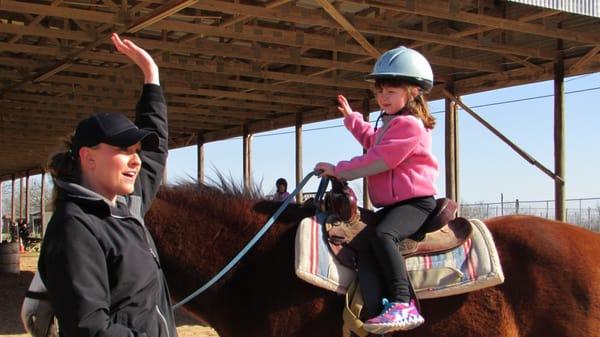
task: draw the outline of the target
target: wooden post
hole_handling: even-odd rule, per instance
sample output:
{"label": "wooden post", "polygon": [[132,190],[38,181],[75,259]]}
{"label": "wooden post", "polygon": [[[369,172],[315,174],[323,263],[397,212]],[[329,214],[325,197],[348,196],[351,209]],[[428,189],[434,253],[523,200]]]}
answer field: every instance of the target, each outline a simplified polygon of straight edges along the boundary
{"label": "wooden post", "polygon": [[42,170],[41,175],[41,183],[40,194],[41,192],[40,201],[40,234],[43,238],[44,234],[45,214],[45,172],[46,171]]}
{"label": "wooden post", "polygon": [[243,173],[244,187],[249,191],[251,184],[251,148],[252,134],[249,133],[249,129],[248,124],[245,124],[243,130]]}
{"label": "wooden post", "polygon": [[14,174],[12,175],[11,188],[11,222],[14,222],[15,220],[15,179],[16,179]]}
{"label": "wooden post", "polygon": [[[363,177],[363,192],[362,190],[363,198],[363,208],[368,209],[372,209],[371,205],[368,192],[368,182],[366,177]],[[368,122],[369,122],[370,114],[370,110],[369,97],[366,97],[363,101],[363,119]],[[363,148],[363,154],[366,153],[366,149]]]}
{"label": "wooden post", "polygon": [[[554,66],[554,150],[555,174],[563,180],[555,179],[555,219],[559,221],[565,221],[565,165],[564,161],[565,155],[564,150],[564,127],[565,123],[564,108],[564,62],[559,48],[558,56]],[[559,47],[562,45],[559,42]]]}
{"label": "wooden post", "polygon": [[0,180],[0,245],[3,241],[4,219],[3,208],[3,186],[3,182],[4,181]]}
{"label": "wooden post", "polygon": [[30,175],[29,171],[26,172],[25,185],[25,206],[24,213],[25,221],[28,225],[29,223],[29,197],[30,179]]}
{"label": "wooden post", "polygon": [[[303,121],[303,112],[296,112],[295,137],[295,166],[296,184],[297,187],[303,178],[302,153],[302,143]],[[303,203],[303,193],[301,189],[296,197],[296,203]]]}
{"label": "wooden post", "polygon": [[22,176],[19,180],[19,188],[20,186],[19,195],[19,219],[22,219],[23,217],[23,198],[24,184],[24,180]]}
{"label": "wooden post", "polygon": [[447,98],[445,100],[445,177],[446,197],[451,199],[459,203],[458,186],[458,162],[457,119],[458,121],[457,112],[457,107],[451,99]]}
{"label": "wooden post", "polygon": [[205,167],[204,162],[205,164],[204,153],[205,149],[204,148],[205,140],[203,134],[197,132],[197,181],[200,185],[204,183],[205,175]]}

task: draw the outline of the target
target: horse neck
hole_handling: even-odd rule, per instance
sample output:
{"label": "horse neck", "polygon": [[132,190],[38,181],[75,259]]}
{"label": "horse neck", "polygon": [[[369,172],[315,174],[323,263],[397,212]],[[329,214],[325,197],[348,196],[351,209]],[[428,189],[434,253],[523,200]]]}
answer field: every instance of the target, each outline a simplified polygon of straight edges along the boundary
{"label": "horse neck", "polygon": [[[206,282],[222,269],[264,225],[270,215],[274,213],[280,203],[254,200],[248,197],[211,190],[180,189],[162,191],[146,216],[146,223],[155,240],[173,297],[178,301]],[[261,255],[272,253],[276,248],[282,236],[294,229],[300,219],[312,213],[295,205],[290,205],[266,234],[242,261],[229,273],[203,296],[208,296],[227,284],[236,269]],[[208,305],[211,301],[198,301]],[[198,308],[201,313],[208,308]]]}

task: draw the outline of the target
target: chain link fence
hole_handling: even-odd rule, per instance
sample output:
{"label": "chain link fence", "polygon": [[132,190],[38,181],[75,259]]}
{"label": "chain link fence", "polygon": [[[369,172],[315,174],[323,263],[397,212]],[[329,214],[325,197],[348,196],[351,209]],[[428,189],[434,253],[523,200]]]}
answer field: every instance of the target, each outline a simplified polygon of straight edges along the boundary
{"label": "chain link fence", "polygon": [[[483,219],[498,216],[514,214],[520,214],[533,215],[549,219],[554,219],[555,213],[555,205],[553,200],[543,200],[523,201],[518,200],[512,201],[505,201],[493,203],[484,203],[460,204],[460,215],[467,218],[476,218]],[[567,222],[593,231],[600,232],[600,198],[582,198],[580,199],[567,199],[565,213]]]}

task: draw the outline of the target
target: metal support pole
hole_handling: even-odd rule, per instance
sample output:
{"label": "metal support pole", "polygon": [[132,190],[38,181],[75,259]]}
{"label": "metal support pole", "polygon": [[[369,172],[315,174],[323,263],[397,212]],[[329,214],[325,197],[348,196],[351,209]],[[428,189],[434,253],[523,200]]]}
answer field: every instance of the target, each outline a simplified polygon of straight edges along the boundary
{"label": "metal support pole", "polygon": [[[303,112],[296,112],[295,137],[295,174],[296,186],[303,180],[302,150],[303,116]],[[296,198],[296,203],[303,203],[303,193],[301,189]]]}
{"label": "metal support pole", "polygon": [[565,156],[564,139],[564,128],[565,124],[564,107],[564,63],[561,54],[559,50],[557,59],[554,65],[554,139],[555,175],[564,179],[555,179],[555,219],[561,221],[565,221],[565,165],[564,160]]}

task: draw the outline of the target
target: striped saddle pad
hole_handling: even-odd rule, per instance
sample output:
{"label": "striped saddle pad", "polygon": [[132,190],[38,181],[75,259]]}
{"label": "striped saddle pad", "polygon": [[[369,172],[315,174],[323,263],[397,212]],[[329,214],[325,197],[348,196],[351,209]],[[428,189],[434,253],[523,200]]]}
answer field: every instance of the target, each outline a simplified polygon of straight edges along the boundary
{"label": "striped saddle pad", "polygon": [[[473,235],[463,245],[444,253],[410,257],[406,259],[407,269],[418,297],[422,299],[448,296],[472,291],[500,284],[505,280],[495,245],[492,237],[484,223],[476,219],[469,219],[473,226]],[[295,269],[298,277],[316,286],[342,294],[346,293],[350,285],[356,276],[356,271],[340,264],[330,251],[327,243],[324,225],[327,214],[322,213],[302,220],[297,230],[295,248]]]}

